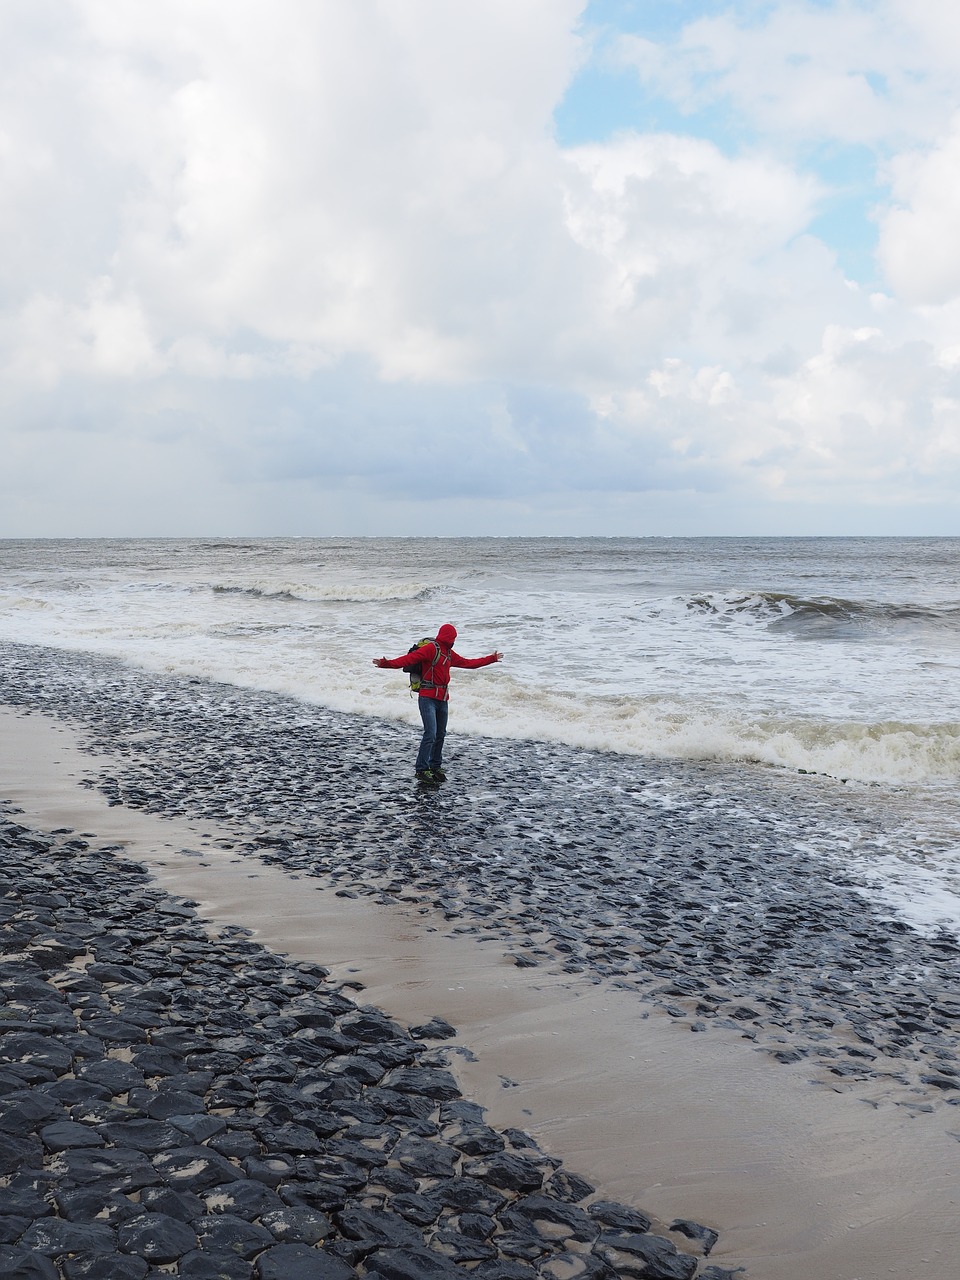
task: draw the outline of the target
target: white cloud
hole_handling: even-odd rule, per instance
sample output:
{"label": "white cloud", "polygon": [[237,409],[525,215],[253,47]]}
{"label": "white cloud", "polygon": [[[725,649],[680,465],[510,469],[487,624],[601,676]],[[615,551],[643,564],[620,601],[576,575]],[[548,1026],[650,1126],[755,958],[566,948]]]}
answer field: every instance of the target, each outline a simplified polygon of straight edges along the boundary
{"label": "white cloud", "polygon": [[[349,5],[282,0],[272,5],[173,0],[152,5],[78,0],[66,38],[53,24],[19,52],[28,126],[8,140],[5,169],[21,178],[10,207],[26,252],[16,283],[30,306],[30,285],[51,276],[76,306],[92,278],[109,277],[117,294],[139,296],[162,346],[194,333],[223,342],[246,330],[272,343],[296,344],[302,364],[312,347],[317,365],[350,351],[370,354],[390,377],[446,378],[474,371],[483,316],[505,352],[529,342],[524,297],[540,303],[563,243],[561,218],[555,213],[551,254],[548,182],[558,162],[550,138],[550,115],[577,58],[578,43],[569,30],[579,5],[570,0],[445,6],[423,0],[359,0]],[[32,220],[39,204],[70,210],[69,225],[89,228],[85,244],[65,244],[53,272],[41,265],[53,232],[48,219]]]}
{"label": "white cloud", "polygon": [[941,127],[951,110],[960,60],[956,7],[938,0],[875,0],[874,4],[843,0],[828,4],[784,0],[758,15],[754,7],[731,2],[721,14],[689,21],[674,42],[661,44],[627,34],[619,40],[618,55],[623,64],[635,67],[646,83],[689,113],[721,103],[734,108],[760,136],[779,136],[803,144],[825,140],[873,145],[924,137]]}
{"label": "white cloud", "polygon": [[879,254],[889,279],[899,295],[909,303],[939,305],[960,299],[960,115],[958,111],[948,133],[926,152],[899,155],[891,162],[890,171],[895,206],[885,214],[881,224]]}
{"label": "white cloud", "polygon": [[[115,487],[117,519],[181,521],[210,494],[211,517],[308,532],[311,494],[339,518],[422,520],[417,507],[438,495],[493,513],[570,492],[593,504],[599,532],[613,493],[671,492],[795,497],[798,502],[894,500],[899,491],[940,493],[957,471],[960,269],[955,241],[960,145],[948,127],[954,10],[933,4],[784,4],[748,28],[732,12],[691,25],[672,48],[624,44],[649,80],[686,107],[729,99],[764,132],[765,142],[732,148],[680,134],[632,131],[566,152],[555,143],[551,117],[585,52],[576,28],[581,0],[349,0],[155,0],[43,0],[0,10],[0,299],[0,360],[9,512],[79,511],[77,477],[103,512]],[[827,190],[797,158],[825,136],[901,148],[889,165],[898,208],[878,215],[890,289],[872,296],[846,280],[829,246],[809,232]],[[442,482],[423,470],[423,448],[440,454]],[[124,487],[134,473],[148,489],[132,507]]]}

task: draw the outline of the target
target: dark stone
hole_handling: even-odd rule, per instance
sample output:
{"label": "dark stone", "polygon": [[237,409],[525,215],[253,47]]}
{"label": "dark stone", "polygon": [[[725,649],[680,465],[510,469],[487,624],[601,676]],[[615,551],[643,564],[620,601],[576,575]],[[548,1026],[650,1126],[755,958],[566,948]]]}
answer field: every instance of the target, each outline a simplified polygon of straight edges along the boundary
{"label": "dark stone", "polygon": [[83,1222],[97,1221],[112,1226],[139,1213],[141,1209],[124,1195],[112,1191],[109,1186],[101,1184],[76,1188],[59,1188],[54,1193],[54,1198],[62,1218],[72,1221]]}
{"label": "dark stone", "polygon": [[472,1272],[473,1280],[539,1280],[539,1273],[521,1262],[503,1259],[498,1259],[487,1262],[482,1262]]}
{"label": "dark stone", "polygon": [[456,1263],[470,1262],[494,1258],[498,1254],[496,1249],[482,1240],[453,1231],[441,1230],[436,1233],[430,1246]]}
{"label": "dark stone", "polygon": [[54,1099],[36,1090],[25,1091],[15,1090],[0,1098],[0,1133],[22,1136],[35,1132],[38,1128],[55,1117],[63,1116],[62,1106]]}
{"label": "dark stone", "polygon": [[227,1126],[226,1121],[221,1117],[207,1115],[202,1113],[193,1115],[175,1114],[168,1118],[169,1126],[188,1136],[194,1144],[200,1144],[225,1131]]}
{"label": "dark stone", "polygon": [[529,1160],[504,1152],[495,1155],[480,1164],[471,1165],[469,1171],[471,1175],[479,1177],[492,1186],[515,1192],[526,1192],[539,1189],[543,1181],[543,1172],[541,1167]]}
{"label": "dark stone", "polygon": [[452,1145],[465,1154],[473,1157],[490,1155],[503,1150],[505,1144],[502,1136],[493,1129],[487,1126],[476,1126],[468,1129],[456,1137],[450,1139]]}
{"label": "dark stone", "polygon": [[553,1175],[545,1185],[544,1190],[549,1194],[572,1203],[579,1203],[594,1193],[595,1187],[585,1179],[560,1168]]}
{"label": "dark stone", "polygon": [[148,1264],[144,1259],[112,1253],[110,1254],[80,1254],[64,1259],[61,1263],[65,1280],[144,1280],[149,1270]]}
{"label": "dark stone", "polygon": [[227,1158],[242,1160],[248,1156],[260,1154],[261,1150],[261,1143],[253,1134],[228,1128],[226,1132],[215,1135],[209,1139],[204,1144]]}
{"label": "dark stone", "polygon": [[[328,1156],[340,1157],[364,1168],[380,1168],[386,1166],[388,1162],[388,1156],[376,1148],[365,1144],[361,1142],[348,1139],[330,1139],[323,1147]],[[355,1132],[359,1126],[355,1126],[351,1132]]]}
{"label": "dark stone", "polygon": [[203,1100],[194,1093],[174,1089],[162,1088],[155,1092],[145,1090],[130,1094],[130,1104],[142,1107],[153,1120],[166,1120],[170,1117],[204,1113]]}
{"label": "dark stone", "polygon": [[147,1212],[122,1224],[118,1230],[119,1247],[123,1252],[134,1254],[154,1263],[163,1264],[174,1262],[185,1254],[197,1248],[197,1235],[190,1226],[179,1219],[163,1213]]}
{"label": "dark stone", "polygon": [[591,1217],[604,1225],[628,1231],[642,1233],[649,1231],[652,1220],[640,1211],[617,1202],[598,1201],[588,1206],[587,1211]]}
{"label": "dark stone", "polygon": [[170,1152],[158,1154],[154,1160],[156,1171],[168,1185],[178,1190],[190,1191],[198,1194],[211,1187],[238,1180],[241,1176],[240,1171],[224,1157],[205,1146],[185,1146]]}
{"label": "dark stone", "polygon": [[353,1189],[332,1180],[323,1179],[312,1181],[299,1180],[286,1184],[281,1184],[279,1191],[285,1203],[293,1207],[309,1207],[325,1213],[335,1212],[343,1209],[350,1198]]}
{"label": "dark stone", "polygon": [[70,1070],[73,1062],[72,1051],[50,1037],[31,1032],[13,1032],[4,1035],[0,1040],[0,1061],[33,1063],[53,1071],[58,1075]]}
{"label": "dark stone", "polygon": [[31,1218],[19,1216],[0,1216],[0,1244],[14,1244],[31,1223]]}
{"label": "dark stone", "polygon": [[140,1208],[172,1217],[188,1223],[199,1217],[206,1211],[204,1201],[194,1194],[187,1192],[179,1192],[164,1186],[143,1188],[140,1194]]}
{"label": "dark stone", "polygon": [[117,1017],[110,1016],[92,1018],[83,1024],[86,1032],[110,1044],[129,1045],[146,1042],[147,1034],[146,1030],[130,1022],[126,1022]]}
{"label": "dark stone", "polygon": [[[356,1280],[357,1272],[346,1263],[324,1251],[300,1244],[278,1244],[261,1254],[255,1264],[255,1274],[258,1280]],[[425,1274],[421,1280],[428,1280]]]}
{"label": "dark stone", "polygon": [[183,1145],[184,1141],[180,1133],[168,1125],[149,1119],[133,1119],[125,1121],[104,1123],[99,1129],[111,1143],[143,1152],[153,1154],[172,1150]]}
{"label": "dark stone", "polygon": [[400,1026],[378,1011],[369,1009],[365,1009],[354,1014],[349,1014],[341,1019],[339,1029],[342,1035],[353,1041],[369,1044],[375,1044],[383,1042],[393,1042],[406,1037],[406,1033]]}
{"label": "dark stone", "polygon": [[270,1151],[290,1153],[296,1155],[306,1155],[317,1154],[324,1150],[324,1146],[314,1131],[304,1125],[287,1122],[274,1126],[261,1126],[259,1131],[264,1144]]}
{"label": "dark stone", "polygon": [[452,1038],[457,1035],[456,1029],[444,1020],[438,1017],[433,1017],[427,1022],[410,1028],[410,1034],[417,1039],[432,1040],[443,1040]]}
{"label": "dark stone", "polygon": [[312,1176],[338,1182],[352,1190],[358,1190],[367,1184],[367,1173],[356,1164],[343,1158],[328,1156],[322,1156],[309,1161],[308,1167],[312,1170]]}
{"label": "dark stone", "polygon": [[245,1073],[254,1082],[269,1080],[290,1081],[296,1077],[297,1071],[296,1065],[287,1058],[276,1054],[261,1054],[256,1061],[245,1064]]}
{"label": "dark stone", "polygon": [[702,1244],[704,1256],[708,1256],[712,1249],[719,1239],[718,1233],[710,1228],[689,1220],[679,1219],[671,1223],[670,1230],[677,1232],[692,1240]]}
{"label": "dark stone", "polygon": [[371,1179],[371,1186],[382,1187],[393,1194],[405,1194],[417,1192],[417,1181],[409,1174],[397,1168],[386,1168],[380,1167]]}
{"label": "dark stone", "polygon": [[439,1254],[421,1248],[408,1250],[392,1249],[379,1250],[365,1260],[366,1275],[378,1277],[382,1280],[464,1280],[464,1270]]}
{"label": "dark stone", "polygon": [[379,1246],[398,1248],[422,1246],[423,1240],[422,1233],[401,1216],[383,1209],[355,1207],[345,1210],[337,1216],[337,1224],[344,1235],[352,1239]]}
{"label": "dark stone", "polygon": [[506,1231],[497,1237],[497,1246],[501,1253],[512,1259],[522,1259],[533,1261],[542,1257],[546,1251],[546,1243],[532,1232],[532,1227],[528,1224],[525,1232],[514,1232]]}
{"label": "dark stone", "polygon": [[143,1087],[143,1073],[131,1063],[108,1059],[84,1063],[77,1074],[83,1079],[107,1088],[113,1096]]}
{"label": "dark stone", "polygon": [[446,1100],[458,1097],[460,1091],[452,1074],[446,1071],[428,1068],[397,1068],[383,1079],[383,1086],[400,1093],[408,1093],[439,1100]]}
{"label": "dark stone", "polygon": [[542,1221],[566,1228],[567,1233],[579,1242],[589,1242],[594,1240],[599,1232],[599,1226],[587,1213],[575,1206],[543,1195],[530,1195],[516,1202],[511,1209],[511,1215],[520,1215],[535,1224]]}
{"label": "dark stone", "polygon": [[311,1245],[316,1244],[328,1237],[333,1232],[333,1224],[327,1216],[319,1211],[303,1207],[285,1207],[281,1209],[270,1210],[260,1215],[260,1222],[272,1235],[280,1243],[296,1242]]}
{"label": "dark stone", "polygon": [[624,1254],[629,1262],[638,1258],[644,1263],[643,1280],[690,1280],[695,1275],[698,1265],[696,1259],[688,1255],[679,1253],[671,1243],[663,1238],[648,1234],[633,1234],[617,1232],[606,1232],[601,1235],[593,1251],[616,1270]]}
{"label": "dark stone", "polygon": [[275,1243],[275,1238],[268,1229],[231,1214],[214,1214],[197,1219],[193,1224],[199,1238],[201,1250],[210,1253],[232,1254],[249,1260]]}
{"label": "dark stone", "polygon": [[454,1176],[459,1153],[453,1148],[441,1143],[427,1142],[415,1137],[407,1137],[399,1141],[391,1154],[402,1168],[419,1178],[448,1177]]}
{"label": "dark stone", "polygon": [[242,1180],[223,1184],[205,1194],[206,1213],[224,1212],[249,1220],[260,1218],[264,1213],[282,1210],[286,1207],[283,1200],[276,1191],[259,1182],[246,1180]]}
{"label": "dark stone", "polygon": [[496,1222],[492,1217],[482,1214],[463,1213],[459,1216],[458,1225],[461,1233],[473,1239],[486,1240],[491,1236],[496,1228]]}
{"label": "dark stone", "polygon": [[23,1216],[31,1221],[54,1214],[54,1206],[43,1194],[36,1184],[0,1187],[0,1215]]}
{"label": "dark stone", "polygon": [[67,1078],[45,1085],[42,1090],[48,1096],[68,1106],[81,1105],[87,1106],[92,1102],[110,1100],[112,1095],[106,1087],[88,1080]]}
{"label": "dark stone", "polygon": [[506,1199],[500,1192],[473,1177],[458,1177],[434,1184],[430,1187],[429,1196],[443,1206],[459,1211],[469,1211],[490,1214],[495,1214],[501,1209]]}
{"label": "dark stone", "polygon": [[161,1178],[151,1163],[141,1152],[117,1148],[94,1151],[78,1150],[66,1150],[60,1157],[68,1179],[80,1185],[103,1181],[108,1183],[118,1191],[130,1191],[158,1184]]}
{"label": "dark stone", "polygon": [[274,1189],[282,1182],[294,1176],[296,1171],[296,1163],[291,1155],[251,1155],[243,1160],[243,1170],[247,1177]]}
{"label": "dark stone", "polygon": [[0,1275],[6,1280],[61,1280],[56,1265],[48,1258],[15,1246],[2,1245],[0,1249]]}
{"label": "dark stone", "polygon": [[391,1209],[413,1223],[421,1227],[428,1226],[437,1220],[442,1206],[435,1200],[428,1196],[413,1193],[394,1195],[390,1201]]}
{"label": "dark stone", "polygon": [[113,1229],[105,1225],[86,1223],[77,1223],[57,1218],[47,1218],[32,1224],[24,1233],[20,1240],[21,1247],[50,1258],[70,1253],[107,1253],[116,1251],[117,1237]]}
{"label": "dark stone", "polygon": [[955,1090],[960,1089],[960,1082],[956,1079],[939,1074],[921,1074],[920,1078],[921,1082],[940,1090]]}
{"label": "dark stone", "polygon": [[22,1168],[41,1168],[43,1161],[44,1148],[39,1138],[32,1134],[22,1135],[5,1134],[0,1142],[0,1176],[10,1175]]}
{"label": "dark stone", "polygon": [[252,1263],[235,1255],[213,1254],[197,1251],[186,1255],[179,1261],[178,1274],[181,1280],[253,1280],[254,1268]]}
{"label": "dark stone", "polygon": [[563,1253],[542,1263],[539,1269],[539,1275],[545,1280],[617,1280],[616,1275],[607,1264],[596,1257],[579,1253]]}
{"label": "dark stone", "polygon": [[86,974],[98,983],[122,985],[131,984],[138,986],[145,985],[149,980],[150,975],[147,971],[128,965],[121,965],[95,962],[87,967]]}

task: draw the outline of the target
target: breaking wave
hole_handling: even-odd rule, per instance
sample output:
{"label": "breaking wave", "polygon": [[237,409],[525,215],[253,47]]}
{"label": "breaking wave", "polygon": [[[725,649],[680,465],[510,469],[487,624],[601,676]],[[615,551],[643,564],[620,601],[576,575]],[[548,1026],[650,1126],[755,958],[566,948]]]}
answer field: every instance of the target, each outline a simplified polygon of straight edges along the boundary
{"label": "breaking wave", "polygon": [[354,604],[425,600],[432,588],[422,583],[401,583],[363,586],[344,584],[319,585],[306,583],[255,580],[242,584],[209,584],[207,588],[217,595],[233,595],[275,600],[286,600],[316,603],[346,603]]}
{"label": "breaking wave", "polygon": [[806,598],[788,593],[771,592],[724,595],[705,593],[685,599],[686,610],[714,617],[723,622],[752,624],[811,638],[849,637],[860,634],[900,633],[907,629],[960,633],[960,608],[952,605],[941,608],[909,603],[873,602],[826,596]]}
{"label": "breaking wave", "polygon": [[631,754],[691,760],[757,764],[845,781],[900,786],[960,783],[960,722],[933,723],[888,721],[862,723],[785,714],[735,717],[722,709],[689,703],[681,705],[660,699],[609,697],[586,700],[576,693],[518,689],[500,674],[501,697],[495,709],[471,686],[458,686],[458,715],[471,722],[472,730],[507,737],[552,739],[574,746]]}

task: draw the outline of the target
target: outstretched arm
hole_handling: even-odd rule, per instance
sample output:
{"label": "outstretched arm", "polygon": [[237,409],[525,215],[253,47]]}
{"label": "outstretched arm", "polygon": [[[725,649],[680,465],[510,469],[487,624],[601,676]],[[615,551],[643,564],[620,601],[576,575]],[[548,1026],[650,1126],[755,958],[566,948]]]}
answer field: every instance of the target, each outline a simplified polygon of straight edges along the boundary
{"label": "outstretched arm", "polygon": [[432,660],[433,654],[433,641],[428,644],[420,646],[412,652],[405,653],[394,659],[389,659],[382,657],[372,660],[373,665],[380,668],[399,669],[410,666],[422,661],[429,656]]}
{"label": "outstretched arm", "polygon": [[450,657],[451,666],[460,668],[475,669],[501,661],[503,657],[502,653],[498,651],[480,658],[470,659],[464,658],[452,651],[451,650]]}

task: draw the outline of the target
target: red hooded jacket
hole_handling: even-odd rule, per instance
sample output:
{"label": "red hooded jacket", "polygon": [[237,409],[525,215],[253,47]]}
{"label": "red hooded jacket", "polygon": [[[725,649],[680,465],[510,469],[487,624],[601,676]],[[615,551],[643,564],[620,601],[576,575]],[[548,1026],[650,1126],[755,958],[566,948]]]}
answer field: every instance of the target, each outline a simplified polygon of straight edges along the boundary
{"label": "red hooded jacket", "polygon": [[406,653],[397,658],[380,660],[380,666],[397,669],[420,663],[422,672],[419,695],[446,702],[449,697],[448,687],[451,667],[475,669],[497,662],[497,653],[474,659],[461,658],[451,647],[458,634],[452,624],[444,624],[439,630],[435,641],[428,641],[412,652]]}

